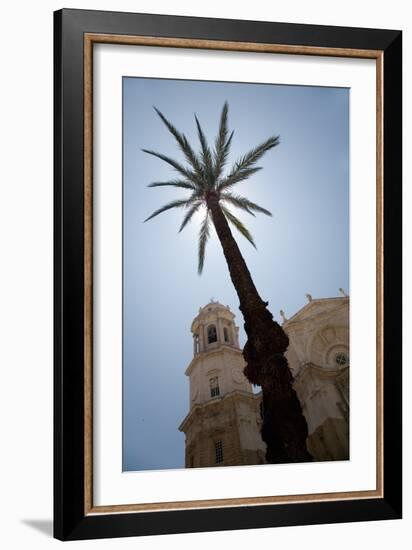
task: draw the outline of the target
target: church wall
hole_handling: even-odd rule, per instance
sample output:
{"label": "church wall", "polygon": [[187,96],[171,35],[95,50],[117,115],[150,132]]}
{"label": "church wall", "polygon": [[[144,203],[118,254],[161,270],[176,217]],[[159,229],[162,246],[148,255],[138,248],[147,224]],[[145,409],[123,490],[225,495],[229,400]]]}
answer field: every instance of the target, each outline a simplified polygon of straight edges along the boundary
{"label": "church wall", "polygon": [[229,348],[228,346],[222,346],[218,351],[212,351],[202,354],[195,358],[196,366],[192,368],[192,372],[190,376],[190,393],[191,405],[203,403],[211,399],[210,388],[210,378],[218,376],[219,384],[220,396],[234,389],[246,391],[251,391],[251,386],[242,373],[245,363],[241,351]]}
{"label": "church wall", "polygon": [[[259,464],[265,462],[265,445],[260,436],[261,419],[259,405],[262,398],[253,394],[252,387],[243,374],[245,364],[241,350],[237,345],[237,330],[232,312],[220,304],[214,303],[201,309],[192,326],[192,331],[199,342],[194,345],[195,356],[186,372],[190,380],[190,410],[180,429],[186,433],[186,467],[207,467],[219,465],[215,463],[215,441],[222,441],[225,461],[220,465]],[[349,298],[312,300],[291,319],[282,325],[291,340],[286,354],[294,379],[294,386],[302,405],[303,413],[307,419],[309,434],[307,442],[309,451],[316,460],[344,460],[349,458],[349,365],[337,365],[337,354],[343,352],[349,359]],[[211,322],[216,324],[218,342],[207,345],[207,329]],[[210,379],[217,376],[219,381],[219,395],[211,396]],[[223,326],[227,326],[231,342],[224,342]]]}
{"label": "church wall", "polygon": [[327,300],[312,304],[294,318],[283,325],[290,339],[287,355],[295,381],[294,386],[302,406],[303,412],[307,420],[309,433],[308,448],[316,460],[344,460],[349,458],[349,365],[341,367],[334,361],[338,352],[344,352],[349,358],[349,300],[340,299],[339,301]]}
{"label": "church wall", "polygon": [[260,435],[260,430],[262,422],[259,409],[261,400],[260,396],[256,397],[237,401],[237,406],[240,436],[242,448],[249,450],[260,450],[265,453],[266,447]]}
{"label": "church wall", "polygon": [[[321,358],[322,344],[325,348],[335,344],[340,340],[349,350],[349,300],[342,302],[334,303],[333,301],[320,309],[315,302],[310,310],[297,317],[297,319],[292,319],[283,324],[283,328],[288,335],[290,342],[289,347],[286,353],[290,366],[295,375],[299,373],[303,364],[310,362],[325,365],[325,361]],[[332,331],[338,327],[344,328],[344,334],[337,334]],[[321,331],[325,331],[317,341],[316,336]],[[327,330],[328,328],[332,329],[330,335]]]}
{"label": "church wall", "polygon": [[[243,459],[243,450],[241,446],[236,406],[236,395],[231,395],[224,399],[211,403],[200,409],[194,411],[194,416],[190,425],[186,431],[186,467],[192,467],[191,464],[195,467],[208,467],[222,465],[240,465],[245,463]],[[223,452],[224,460],[222,464],[215,464],[215,442],[221,441],[223,445]],[[193,463],[191,457],[193,457]]]}

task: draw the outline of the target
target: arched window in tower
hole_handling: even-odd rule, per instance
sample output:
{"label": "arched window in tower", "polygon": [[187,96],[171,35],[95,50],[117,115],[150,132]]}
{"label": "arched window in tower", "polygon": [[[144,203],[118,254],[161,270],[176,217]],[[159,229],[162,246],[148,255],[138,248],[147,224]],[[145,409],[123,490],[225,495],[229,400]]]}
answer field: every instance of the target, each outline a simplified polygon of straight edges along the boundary
{"label": "arched window in tower", "polygon": [[209,379],[210,389],[210,394],[212,398],[220,395],[219,380],[217,376]]}
{"label": "arched window in tower", "polygon": [[215,463],[218,464],[223,463],[224,459],[223,452],[223,444],[221,440],[219,440],[215,442]]}
{"label": "arched window in tower", "polygon": [[196,333],[193,338],[194,344],[194,355],[198,354],[200,350],[200,346],[199,337]]}
{"label": "arched window in tower", "polygon": [[217,335],[216,326],[214,325],[210,325],[207,330],[208,340],[208,344],[210,344],[216,342],[217,342]]}
{"label": "arched window in tower", "polygon": [[229,333],[227,327],[224,327],[223,331],[224,333],[224,341],[228,343],[230,341],[229,338]]}

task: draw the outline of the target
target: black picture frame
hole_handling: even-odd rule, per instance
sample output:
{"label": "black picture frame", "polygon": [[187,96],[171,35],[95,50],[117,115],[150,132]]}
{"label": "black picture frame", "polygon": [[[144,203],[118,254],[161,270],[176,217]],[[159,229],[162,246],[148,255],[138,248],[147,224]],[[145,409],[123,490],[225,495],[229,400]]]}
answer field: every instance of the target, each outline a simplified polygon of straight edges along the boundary
{"label": "black picture frame", "polygon": [[[402,333],[401,329],[402,315],[401,297],[402,280],[402,31],[187,17],[64,9],[54,13],[54,182],[54,413],[54,537],[66,540],[257,528],[400,518],[402,513]],[[383,57],[383,236],[384,259],[383,272],[383,370],[383,494],[382,498],[346,499],[323,502],[303,502],[181,510],[94,514],[85,513],[85,469],[84,310],[85,306],[84,273],[84,35],[91,33],[262,43],[323,48],[379,50]]]}

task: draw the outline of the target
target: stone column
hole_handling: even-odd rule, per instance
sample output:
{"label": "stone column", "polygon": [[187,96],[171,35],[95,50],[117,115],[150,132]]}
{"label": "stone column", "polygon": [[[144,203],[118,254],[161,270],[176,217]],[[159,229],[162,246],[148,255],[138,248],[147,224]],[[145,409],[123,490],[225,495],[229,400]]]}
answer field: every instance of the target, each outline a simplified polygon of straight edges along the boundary
{"label": "stone column", "polygon": [[237,332],[236,327],[234,323],[233,322],[231,326],[232,330],[231,329],[232,337],[232,343],[234,347],[238,346],[237,336]]}
{"label": "stone column", "polygon": [[224,338],[223,325],[222,321],[219,317],[217,324],[218,341],[220,344],[224,344],[225,342]]}
{"label": "stone column", "polygon": [[199,352],[203,352],[205,350],[204,337],[204,327],[201,325],[199,328]]}
{"label": "stone column", "polygon": [[239,339],[239,328],[234,325],[234,331],[235,337],[234,344],[239,348],[240,348]]}

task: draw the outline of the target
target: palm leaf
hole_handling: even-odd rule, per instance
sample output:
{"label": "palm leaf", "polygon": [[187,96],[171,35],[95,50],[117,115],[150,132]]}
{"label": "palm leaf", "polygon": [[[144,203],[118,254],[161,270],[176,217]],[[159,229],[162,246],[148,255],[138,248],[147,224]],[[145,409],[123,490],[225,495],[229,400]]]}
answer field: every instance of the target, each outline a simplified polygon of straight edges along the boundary
{"label": "palm leaf", "polygon": [[195,114],[195,118],[198,134],[199,139],[201,146],[201,154],[203,165],[203,173],[206,181],[210,188],[213,178],[213,172],[212,157],[211,152],[197,116]]}
{"label": "palm leaf", "polygon": [[219,190],[230,187],[239,182],[246,179],[261,168],[253,166],[266,152],[279,144],[279,136],[272,136],[242,157],[237,161],[228,175],[221,183],[219,186]]}
{"label": "palm leaf", "polygon": [[233,136],[233,131],[228,139],[228,128],[227,124],[228,116],[228,105],[227,100],[223,107],[220,120],[219,128],[219,132],[215,142],[214,167],[214,173],[216,180],[220,177],[223,168],[227,160],[228,155],[231,141]]}
{"label": "palm leaf", "polygon": [[198,257],[198,272],[199,276],[202,273],[204,264],[205,256],[206,245],[210,234],[210,223],[209,210],[207,210],[199,232]]}
{"label": "palm leaf", "polygon": [[193,167],[198,176],[201,176],[201,167],[198,159],[190,144],[187,139],[185,135],[179,132],[167,118],[154,106],[154,109],[162,121],[166,126],[170,132],[175,138],[180,148],[185,156],[187,160]]}
{"label": "palm leaf", "polygon": [[227,101],[225,101],[221,114],[219,128],[219,133],[216,140],[216,151],[218,152],[222,150],[225,144],[227,139],[228,129],[227,125],[228,117],[228,105]]}
{"label": "palm leaf", "polygon": [[170,202],[153,212],[149,217],[144,220],[144,222],[146,222],[158,215],[170,209],[182,207],[187,205],[190,204],[190,199],[186,199],[182,200],[175,200]]}
{"label": "palm leaf", "polygon": [[220,196],[222,200],[228,202],[234,206],[248,212],[249,214],[254,215],[254,212],[259,212],[272,217],[272,213],[266,209],[251,201],[244,197],[237,195],[233,195],[229,193],[222,193]]}
{"label": "palm leaf", "polygon": [[142,149],[142,151],[148,154],[156,157],[162,160],[173,167],[177,171],[186,179],[192,182],[196,185],[198,185],[198,179],[192,171],[187,169],[177,161],[167,156],[152,150]]}
{"label": "palm leaf", "polygon": [[251,176],[256,173],[262,169],[262,167],[252,167],[245,169],[232,171],[225,179],[218,184],[218,191],[220,191],[231,188],[236,184],[247,179]]}
{"label": "palm leaf", "polygon": [[171,181],[161,182],[155,182],[151,183],[146,187],[152,188],[159,187],[170,186],[178,188],[193,190],[193,191],[197,189],[196,188],[194,184],[184,180],[169,180]]}
{"label": "palm leaf", "polygon": [[245,155],[238,160],[237,163],[241,170],[249,167],[256,163],[263,155],[266,152],[279,144],[279,136],[272,136],[259,145],[255,148],[250,151]]}
{"label": "palm leaf", "polygon": [[202,201],[197,201],[199,202],[194,203],[185,215],[179,230],[180,233],[189,222],[193,216],[198,210],[202,205]]}
{"label": "palm leaf", "polygon": [[246,239],[256,248],[253,238],[250,232],[249,231],[239,219],[231,213],[228,209],[223,206],[221,206],[221,208],[224,214],[228,220]]}
{"label": "palm leaf", "polygon": [[231,142],[235,131],[232,131],[222,150],[219,155],[215,152],[214,160],[215,158],[214,167],[215,179],[218,180],[222,173],[223,169],[227,162],[229,154]]}

